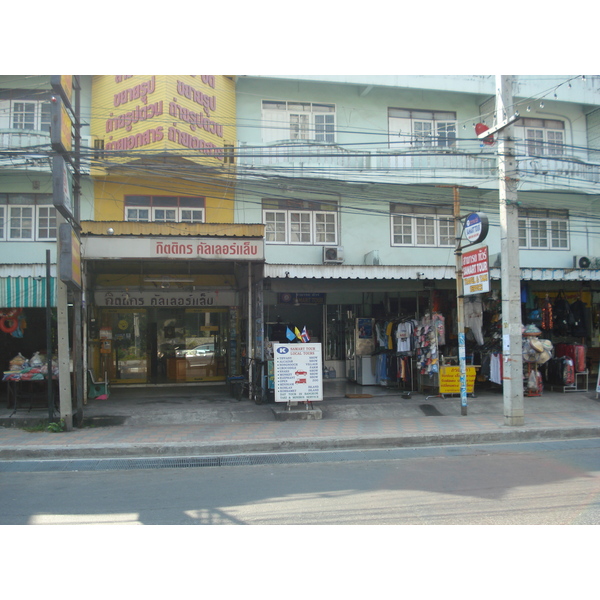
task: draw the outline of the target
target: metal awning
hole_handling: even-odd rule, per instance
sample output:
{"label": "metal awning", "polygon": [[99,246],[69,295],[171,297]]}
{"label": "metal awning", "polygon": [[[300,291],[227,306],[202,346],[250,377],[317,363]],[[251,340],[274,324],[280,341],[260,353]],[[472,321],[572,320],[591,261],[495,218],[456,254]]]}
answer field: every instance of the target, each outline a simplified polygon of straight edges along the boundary
{"label": "metal awning", "polygon": [[434,267],[375,265],[284,265],[264,264],[264,276],[273,278],[340,279],[396,280],[401,279],[423,280],[430,279],[455,279],[455,266],[444,266]]}
{"label": "metal awning", "polygon": [[[264,264],[264,276],[271,278],[287,278],[306,279],[351,280],[455,280],[455,266],[401,266],[379,265],[302,265],[280,264]],[[521,267],[521,280],[540,281],[600,281],[600,269],[575,269],[529,268]],[[492,280],[501,280],[501,269],[493,266],[490,270],[490,276]]]}
{"label": "metal awning", "polygon": [[[31,269],[30,266],[20,266],[20,270],[27,269],[30,275],[22,275],[4,276],[6,269],[0,270],[0,308],[46,308],[46,291],[47,287],[45,273],[45,264],[44,266],[44,275],[38,274],[39,269]],[[50,282],[50,296],[51,306],[56,307],[56,279],[53,275]],[[56,269],[52,268],[51,274],[54,275]],[[14,272],[14,265],[11,270]]]}

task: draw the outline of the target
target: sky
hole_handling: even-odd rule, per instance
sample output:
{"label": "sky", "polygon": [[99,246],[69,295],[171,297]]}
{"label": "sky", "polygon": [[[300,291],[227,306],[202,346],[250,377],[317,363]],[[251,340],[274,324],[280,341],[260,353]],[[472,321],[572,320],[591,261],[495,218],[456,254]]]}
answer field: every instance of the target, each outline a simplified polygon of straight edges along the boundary
{"label": "sky", "polygon": [[[371,2],[368,6],[307,1],[285,7],[272,1],[230,5],[216,3],[172,4],[172,10],[161,13],[157,6],[111,0],[101,4],[83,4],[68,0],[60,5],[34,2],[34,17],[27,20],[27,44],[23,44],[23,30],[19,27],[3,28],[3,48],[14,47],[19,50],[9,59],[5,53],[1,60],[0,74],[37,74],[64,73],[95,74],[134,73],[172,74],[206,72],[225,74],[551,74],[559,73],[593,74],[595,52],[593,46],[597,26],[594,19],[573,19],[573,27],[564,16],[558,32],[555,11],[546,9],[543,15],[538,5],[509,4],[485,6],[471,2],[440,4],[424,9],[422,4]],[[3,10],[3,23],[22,23],[22,11],[18,3],[10,3]],[[500,9],[506,12],[506,18],[496,16]]]}

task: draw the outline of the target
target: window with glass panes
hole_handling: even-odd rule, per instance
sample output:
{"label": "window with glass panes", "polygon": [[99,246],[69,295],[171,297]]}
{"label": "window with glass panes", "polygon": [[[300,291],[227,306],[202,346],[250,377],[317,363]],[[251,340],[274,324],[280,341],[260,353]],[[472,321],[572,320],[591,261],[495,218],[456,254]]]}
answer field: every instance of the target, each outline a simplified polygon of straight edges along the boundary
{"label": "window with glass panes", "polygon": [[567,210],[533,209],[528,209],[519,211],[519,245],[521,248],[538,249],[569,249],[569,226],[568,228],[569,216]]}
{"label": "window with glass panes", "polygon": [[323,245],[328,244],[337,245],[338,234],[337,229],[337,203],[279,199],[263,199],[263,218],[265,226],[265,239],[266,243]]}
{"label": "window with glass panes", "polygon": [[391,232],[392,246],[425,246],[442,247],[453,246],[455,241],[454,222],[451,209],[440,207],[402,204],[393,202],[390,206],[391,218]]}
{"label": "window with glass panes", "polygon": [[125,221],[158,222],[175,222],[204,223],[205,199],[200,197],[161,196],[139,195],[125,197]]}
{"label": "window with glass panes", "polygon": [[33,130],[49,132],[51,123],[51,106],[50,102],[29,101],[13,101],[11,112],[12,116],[11,123],[12,129]]}
{"label": "window with glass panes", "polygon": [[565,126],[563,121],[552,119],[523,118],[518,123],[516,130],[517,137],[524,139],[527,154],[531,156],[560,156],[565,154],[564,144],[565,140]]}
{"label": "window with glass panes", "polygon": [[390,146],[400,149],[405,148],[450,148],[456,146],[456,132],[457,128],[456,113],[447,111],[437,111],[397,108],[388,108],[388,133]]}
{"label": "window with glass panes", "polygon": [[52,204],[52,194],[31,194],[5,193],[0,195],[0,239],[6,239],[12,241],[31,241],[56,240],[57,234],[57,213],[55,208]]}
{"label": "window with glass panes", "polygon": [[282,101],[262,101],[262,110],[263,141],[267,143],[288,139],[295,140],[307,140],[328,143],[335,143],[335,105],[331,104],[304,102]]}
{"label": "window with glass panes", "polygon": [[42,240],[52,240],[57,238],[57,216],[55,206],[37,206],[37,239]]}

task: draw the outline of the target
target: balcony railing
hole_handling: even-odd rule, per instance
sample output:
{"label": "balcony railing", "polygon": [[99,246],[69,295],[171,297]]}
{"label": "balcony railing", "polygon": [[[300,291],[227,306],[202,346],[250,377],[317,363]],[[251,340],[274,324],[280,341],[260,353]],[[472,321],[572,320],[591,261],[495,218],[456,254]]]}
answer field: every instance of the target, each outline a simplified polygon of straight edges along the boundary
{"label": "balcony railing", "polygon": [[0,149],[5,150],[20,150],[29,148],[33,149],[47,147],[46,150],[50,149],[50,137],[49,133],[29,130],[5,129],[0,131]]}
{"label": "balcony railing", "polygon": [[[460,182],[465,179],[477,181],[479,185],[493,185],[497,175],[497,159],[494,149],[479,150],[471,153],[454,149],[433,149],[398,152],[382,149],[352,151],[337,146],[316,144],[297,144],[291,143],[261,147],[241,146],[238,150],[237,166],[244,168],[271,173],[278,172],[285,176],[320,177],[339,179],[353,178],[368,181],[394,182],[410,183],[439,182],[441,176],[448,181]],[[600,165],[572,157],[543,158],[528,157],[517,160],[517,174],[524,189],[541,186],[574,188],[580,191],[596,191],[595,185],[600,184]]]}
{"label": "balcony railing", "polygon": [[[51,170],[51,142],[49,133],[29,130],[0,129],[0,165],[4,166],[8,165],[18,169],[29,168],[33,167],[38,170]],[[82,173],[89,174],[90,158],[89,160],[91,140],[89,137],[81,136],[81,152],[82,156],[80,167]]]}

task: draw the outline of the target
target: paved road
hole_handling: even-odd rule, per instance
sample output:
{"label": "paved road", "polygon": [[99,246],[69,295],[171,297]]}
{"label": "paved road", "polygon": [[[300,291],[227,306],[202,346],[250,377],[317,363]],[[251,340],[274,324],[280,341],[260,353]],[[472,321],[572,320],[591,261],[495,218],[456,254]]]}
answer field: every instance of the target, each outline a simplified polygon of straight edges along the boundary
{"label": "paved road", "polygon": [[155,459],[117,459],[2,462],[0,468],[0,524],[322,524],[371,525],[412,524],[600,524],[600,439],[585,440],[394,449],[222,457]]}

